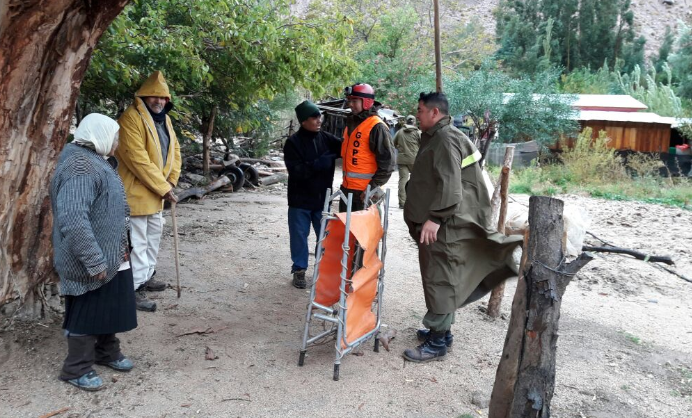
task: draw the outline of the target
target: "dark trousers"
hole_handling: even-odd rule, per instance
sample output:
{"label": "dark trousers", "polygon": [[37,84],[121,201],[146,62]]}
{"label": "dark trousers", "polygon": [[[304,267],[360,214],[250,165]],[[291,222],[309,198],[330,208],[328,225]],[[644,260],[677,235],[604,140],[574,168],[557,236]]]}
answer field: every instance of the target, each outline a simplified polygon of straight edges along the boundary
{"label": "dark trousers", "polygon": [[76,379],[93,370],[92,366],[96,363],[106,363],[121,359],[120,340],[113,334],[91,335],[76,335],[68,333],[67,339],[68,347],[68,355],[64,362],[60,378],[66,380]]}
{"label": "dark trousers", "polygon": [[322,211],[320,210],[311,210],[292,207],[288,208],[288,223],[289,229],[291,258],[293,263],[291,273],[300,270],[305,270],[308,266],[309,251],[308,250],[308,238],[311,224],[318,239],[319,239]]}
{"label": "dark trousers", "polygon": [[[345,195],[347,199],[349,193],[353,194],[352,201],[352,212],[363,210],[365,205],[361,197],[365,195],[365,191],[350,189],[341,186],[340,189]],[[339,212],[346,212],[347,208],[347,203],[340,199],[339,204]]]}

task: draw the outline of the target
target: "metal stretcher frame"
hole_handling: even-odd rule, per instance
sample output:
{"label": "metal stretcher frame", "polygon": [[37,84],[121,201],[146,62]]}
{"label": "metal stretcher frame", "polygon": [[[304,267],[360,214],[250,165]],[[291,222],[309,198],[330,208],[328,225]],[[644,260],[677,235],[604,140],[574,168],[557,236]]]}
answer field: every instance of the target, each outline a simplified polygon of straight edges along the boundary
{"label": "metal stretcher frame", "polygon": [[[383,232],[377,250],[377,254],[382,263],[380,270],[377,276],[377,291],[374,303],[376,303],[376,321],[375,328],[351,342],[346,341],[346,329],[348,288],[352,282],[348,277],[348,268],[352,267],[354,275],[361,264],[363,253],[362,248],[356,243],[356,248],[352,266],[348,266],[350,247],[352,203],[353,196],[350,192],[347,197],[339,190],[332,194],[328,188],[321,220],[321,226],[311,289],[298,365],[303,366],[307,350],[309,346],[331,336],[336,336],[335,347],[336,354],[334,364],[333,379],[338,382],[340,366],[343,357],[377,334],[381,326],[382,308],[385,268],[385,259],[387,250],[386,239],[388,227],[389,202],[390,192],[388,188],[384,193],[378,188],[371,190],[369,185],[365,196],[366,208],[374,204],[385,211],[382,218]],[[340,219],[329,211],[333,200],[344,200],[347,205],[345,224],[344,239],[341,249],[340,298],[336,308],[328,307],[316,302],[315,297],[320,264],[325,250],[324,245],[327,223],[331,221],[336,221]],[[310,326],[313,319],[318,319],[332,324],[332,327],[314,336],[310,336]],[[379,341],[375,338],[374,351],[379,353]]]}

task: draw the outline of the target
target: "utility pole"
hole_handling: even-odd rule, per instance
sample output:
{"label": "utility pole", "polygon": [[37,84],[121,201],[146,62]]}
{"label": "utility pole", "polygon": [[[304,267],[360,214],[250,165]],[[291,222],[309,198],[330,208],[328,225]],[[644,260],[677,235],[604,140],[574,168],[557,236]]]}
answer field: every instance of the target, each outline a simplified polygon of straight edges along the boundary
{"label": "utility pole", "polygon": [[434,0],[434,19],[435,41],[435,50],[436,72],[436,92],[442,92],[441,54],[440,39],[439,7],[439,0]]}

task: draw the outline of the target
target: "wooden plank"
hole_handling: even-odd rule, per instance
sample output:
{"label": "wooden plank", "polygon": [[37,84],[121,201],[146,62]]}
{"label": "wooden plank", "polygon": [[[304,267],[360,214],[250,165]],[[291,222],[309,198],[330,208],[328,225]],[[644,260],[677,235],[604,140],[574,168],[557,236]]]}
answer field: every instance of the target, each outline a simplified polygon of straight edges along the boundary
{"label": "wooden plank", "polygon": [[635,124],[629,124],[625,128],[625,143],[628,148],[632,150],[637,150],[638,146],[639,146],[638,141],[638,133],[639,127]]}
{"label": "wooden plank", "polygon": [[666,125],[662,125],[662,138],[659,145],[658,150],[655,151],[657,152],[667,152],[671,144],[671,130],[670,126]]}

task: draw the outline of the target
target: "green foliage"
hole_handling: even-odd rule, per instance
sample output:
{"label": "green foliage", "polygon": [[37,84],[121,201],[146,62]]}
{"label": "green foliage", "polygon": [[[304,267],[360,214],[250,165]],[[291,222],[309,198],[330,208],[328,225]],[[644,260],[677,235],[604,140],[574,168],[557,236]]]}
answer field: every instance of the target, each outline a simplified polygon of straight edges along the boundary
{"label": "green foliage", "polygon": [[688,141],[692,141],[692,123],[688,122],[684,123],[678,127],[678,128],[682,134],[683,137]]}
{"label": "green foliage", "polygon": [[[546,71],[531,77],[512,79],[507,74],[488,68],[484,68],[467,76],[457,75],[445,81],[445,90],[450,102],[450,110],[453,115],[466,115],[472,120],[477,133],[476,137],[482,138],[493,127],[499,129],[499,140],[503,142],[521,142],[534,140],[543,145],[552,145],[562,136],[575,135],[578,127],[572,116],[574,111],[571,106],[573,96],[562,96],[555,94],[559,72],[555,70]],[[417,86],[419,91],[430,90]]]}
{"label": "green foliage", "polygon": [[[252,104],[238,109],[232,112],[221,114],[215,119],[213,138],[224,145],[227,151],[252,157],[260,157],[266,154],[269,150],[271,143],[276,141],[276,133],[285,127],[278,124],[283,120],[281,116],[285,109],[292,109],[294,103],[301,100],[295,93],[276,95],[273,100],[260,100]],[[242,145],[235,140],[236,135],[243,135]]]}
{"label": "green foliage", "polygon": [[642,343],[641,339],[638,337],[632,334],[625,332],[623,332],[623,336],[628,340],[637,345],[641,345]]}
{"label": "green foliage", "polygon": [[670,68],[667,63],[663,63],[663,69],[666,75],[666,83],[656,83],[657,75],[655,68],[652,68],[649,73],[643,75],[639,66],[635,66],[634,70],[629,74],[621,75],[616,65],[615,75],[621,90],[625,93],[635,98],[648,106],[648,111],[653,112],[661,116],[678,117],[682,116],[682,103],[680,98],[676,94],[672,86],[672,73]]}
{"label": "green foliage", "polygon": [[[670,27],[671,26],[666,26],[666,30],[663,41],[659,49],[657,56],[652,57],[652,63],[658,74],[659,73],[664,73],[663,66],[668,60],[670,55],[673,50],[674,45],[675,41],[675,37]],[[662,80],[656,80],[659,81],[664,81]]]}
{"label": "green foliage", "polygon": [[599,132],[597,138],[592,138],[593,132],[591,128],[587,126],[579,135],[570,148],[563,143],[563,151],[560,158],[564,166],[563,175],[565,180],[569,182],[583,185],[603,184],[626,177],[621,158],[616,153],[614,149],[608,147],[609,139],[604,131]]}
{"label": "green foliage", "polygon": [[422,76],[430,71],[430,67],[420,63],[431,62],[424,49],[416,46],[414,27],[418,19],[413,8],[403,8],[382,12],[377,27],[372,32],[367,43],[362,44],[362,49],[356,54],[356,58],[360,65],[358,80],[371,84],[375,89],[378,101],[389,104],[396,108],[402,106],[408,98],[404,96],[404,89],[407,83]]}
{"label": "green foliage", "polygon": [[[692,210],[692,180],[685,178],[663,178],[655,174],[661,166],[660,160],[655,156],[631,154],[627,166],[622,164],[622,159],[611,149],[607,147],[608,139],[602,130],[596,138],[592,138],[592,130],[587,127],[574,143],[572,149],[563,144],[563,151],[559,164],[534,165],[528,168],[511,171],[510,192],[538,195],[551,195],[557,193],[586,193],[592,196],[612,200],[635,200],[651,203],[680,207],[684,209]],[[627,176],[626,166],[634,176]]]}
{"label": "green foliage", "polygon": [[[355,63],[347,54],[347,40],[351,32],[351,25],[345,19],[317,20],[303,20],[289,14],[290,0],[238,2],[234,0],[174,0],[163,2],[152,0],[132,1],[113,23],[101,39],[95,51],[81,90],[80,105],[86,112],[101,111],[115,116],[126,107],[145,78],[154,70],[162,70],[169,83],[176,108],[171,115],[176,121],[176,128],[199,132],[207,120],[213,106],[217,106],[220,119],[241,120],[233,112],[252,112],[254,104],[259,101],[271,101],[276,95],[303,88],[319,95],[333,91],[355,72]],[[242,123],[234,127],[234,132],[244,131]]]}
{"label": "green foliage", "polygon": [[665,166],[661,159],[659,154],[655,154],[633,153],[627,159],[626,166],[631,172],[635,176],[639,178],[654,178],[659,175],[659,170]]}
{"label": "green foliage", "polygon": [[499,5],[496,13],[497,21],[496,34],[500,44],[497,56],[506,66],[519,73],[533,73],[544,69],[550,65],[560,65],[568,71],[581,67],[597,68],[605,61],[612,67],[617,59],[624,59],[624,70],[628,71],[636,65],[644,65],[644,37],[636,37],[633,26],[633,14],[630,8],[630,0],[502,0]]}
{"label": "green foliage", "polygon": [[[424,84],[434,71],[433,27],[431,19],[432,3],[409,0],[393,0],[383,4],[374,1],[345,0],[337,2],[313,1],[310,5],[311,15],[323,18],[330,16],[345,16],[353,24],[353,34],[349,41],[349,53],[359,65],[359,70],[350,84],[357,81],[370,84],[375,88],[377,100],[404,113],[415,113],[417,91],[414,97],[410,86]],[[466,72],[480,67],[482,62],[492,55],[495,49],[492,37],[486,33],[478,22],[473,21],[453,26],[443,31],[442,40],[443,71],[450,76],[457,72]],[[443,0],[442,5],[447,12],[458,12],[464,8],[456,2]]]}
{"label": "green foliage", "polygon": [[670,56],[669,61],[673,69],[675,79],[678,83],[677,93],[682,97],[692,100],[692,27],[680,21],[679,26],[679,31],[677,41],[675,47],[675,53]]}
{"label": "green foliage", "polygon": [[533,140],[544,146],[550,146],[558,142],[561,137],[573,137],[578,131],[578,124],[574,119],[575,110],[571,107],[576,97],[569,95],[558,95],[557,88],[560,70],[552,69],[537,74],[532,78],[526,77],[512,81],[508,91],[513,94],[503,107],[501,115],[498,119],[500,142],[523,142]]}
{"label": "green foliage", "polygon": [[577,69],[567,74],[562,74],[560,82],[560,90],[562,93],[581,94],[612,94],[617,87],[615,75],[609,69],[607,63],[602,67],[594,72],[585,67]]}

